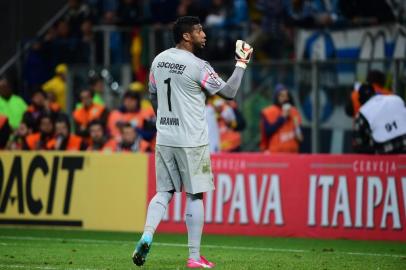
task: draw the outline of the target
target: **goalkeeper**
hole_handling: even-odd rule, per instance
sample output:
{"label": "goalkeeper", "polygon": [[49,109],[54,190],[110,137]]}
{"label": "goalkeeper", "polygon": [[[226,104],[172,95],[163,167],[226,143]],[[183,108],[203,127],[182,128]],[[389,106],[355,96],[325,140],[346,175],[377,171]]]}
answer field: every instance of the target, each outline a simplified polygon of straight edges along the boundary
{"label": "goalkeeper", "polygon": [[208,141],[208,127],[205,115],[205,104],[206,94],[211,95],[217,94],[228,99],[233,99],[236,95],[244,73],[253,51],[250,45],[239,39],[236,43],[236,68],[227,82],[222,80],[207,62],[195,56],[196,51],[205,48],[206,36],[197,17],[186,16],[178,18],[174,25],[173,32],[176,47],[166,50],[155,57],[151,66],[149,78],[149,90],[152,103],[157,117],[156,126],[157,130],[156,157],[156,179],[157,193],[149,203],[143,235],[136,245],[132,258],[134,263],[139,266],[143,265],[151,246],[154,233],[164,215],[169,203],[173,196],[174,192],[186,191],[186,223],[188,235],[189,258],[186,263],[187,268],[213,268],[214,264],[200,254],[200,246],[204,220],[203,193],[214,190],[213,175],[211,169]]}

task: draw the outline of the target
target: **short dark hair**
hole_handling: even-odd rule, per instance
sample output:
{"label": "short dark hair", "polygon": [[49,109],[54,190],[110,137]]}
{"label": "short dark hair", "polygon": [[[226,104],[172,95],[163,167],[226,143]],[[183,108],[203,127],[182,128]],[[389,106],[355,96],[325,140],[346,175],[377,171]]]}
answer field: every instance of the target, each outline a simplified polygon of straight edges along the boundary
{"label": "short dark hair", "polygon": [[198,17],[192,16],[182,16],[184,17],[179,17],[174,24],[173,29],[173,35],[175,43],[177,44],[181,42],[183,38],[183,34],[186,33],[191,33],[193,30],[193,26],[199,24],[200,24],[200,20]]}
{"label": "short dark hair", "polygon": [[96,126],[98,125],[102,127],[103,131],[104,132],[105,132],[105,128],[103,122],[97,119],[94,120],[92,120],[88,125],[89,130],[92,126]]}
{"label": "short dark hair", "polygon": [[371,84],[377,84],[381,86],[384,86],[386,82],[386,77],[384,73],[378,70],[370,70],[367,75],[367,82]]}
{"label": "short dark hair", "polygon": [[69,130],[70,132],[71,128],[70,121],[68,115],[64,114],[65,113],[61,113],[56,117],[55,124],[58,123],[65,123]]}
{"label": "short dark hair", "polygon": [[368,101],[371,97],[375,95],[375,91],[373,87],[370,83],[365,83],[361,85],[358,91],[359,93],[359,101],[361,105],[362,105]]}

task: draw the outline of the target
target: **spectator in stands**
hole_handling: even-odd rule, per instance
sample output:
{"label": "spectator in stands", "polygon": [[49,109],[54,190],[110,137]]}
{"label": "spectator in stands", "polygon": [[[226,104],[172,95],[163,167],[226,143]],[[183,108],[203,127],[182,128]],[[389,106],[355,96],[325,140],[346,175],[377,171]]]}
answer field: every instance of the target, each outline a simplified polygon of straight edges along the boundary
{"label": "spectator in stands", "polygon": [[298,111],[294,106],[293,100],[289,93],[287,88],[283,84],[278,84],[275,89],[274,98],[274,104],[263,109],[261,113],[261,124],[260,122],[261,135],[260,150],[267,152],[276,153],[280,152],[291,153],[295,153],[299,152],[299,145],[303,140],[303,138],[300,126],[301,122],[301,117]]}
{"label": "spectator in stands", "polygon": [[180,0],[180,2],[177,11],[177,16],[194,16],[199,17],[200,21],[205,21],[208,12],[205,5],[204,6],[204,1],[198,0]]}
{"label": "spectator in stands", "polygon": [[81,137],[71,133],[71,129],[69,120],[68,115],[60,114],[55,122],[55,134],[54,138],[49,141],[47,145],[47,149],[52,150],[60,150],[77,151],[86,149],[84,142]]}
{"label": "spectator in stands", "polygon": [[133,26],[140,25],[144,20],[142,2],[137,0],[120,0],[118,6],[117,13],[118,21],[118,25],[125,26]]}
{"label": "spectator in stands", "polygon": [[398,95],[377,95],[374,87],[370,84],[362,84],[359,90],[359,100],[361,107],[359,112],[355,119],[353,135],[353,147],[355,152],[360,153],[393,154],[400,153],[406,153],[406,109],[404,101]]}
{"label": "spectator in stands", "polygon": [[68,70],[68,68],[66,64],[58,64],[55,69],[55,76],[48,81],[44,84],[43,83],[42,89],[46,92],[47,92],[49,99],[52,102],[56,102],[62,109],[62,110],[66,111],[67,107],[66,106],[66,78]]}
{"label": "spectator in stands", "polygon": [[342,18],[339,4],[340,0],[326,0],[322,1],[316,0],[294,0],[292,1],[285,1],[286,23],[289,25],[300,27],[308,27],[313,28],[330,26],[343,24],[345,21],[343,16]]}
{"label": "spectator in stands", "polygon": [[8,122],[8,117],[0,114],[0,150],[2,150],[7,147],[7,143],[12,132],[12,130]]}
{"label": "spectator in stands", "polygon": [[121,152],[146,152],[150,151],[150,145],[148,141],[143,140],[141,136],[137,133],[136,129],[129,123],[125,123],[121,128],[121,139],[119,143],[117,144],[116,151]]}
{"label": "spectator in stands", "polygon": [[172,23],[176,20],[178,4],[178,1],[174,0],[152,0],[149,2],[150,6],[149,7],[152,12],[151,13],[151,22],[155,27]]}
{"label": "spectator in stands", "polygon": [[[374,89],[376,94],[388,95],[393,94],[391,90],[385,87],[386,79],[386,77],[384,73],[378,70],[372,70],[368,72],[367,77],[367,83],[371,84]],[[355,117],[357,115],[361,105],[359,101],[359,95],[358,90],[359,84],[355,84],[355,89],[351,92],[351,96],[349,102],[347,102],[346,107],[346,114],[351,117]]]}
{"label": "spectator in stands", "polygon": [[11,83],[8,75],[4,75],[0,77],[0,113],[8,118],[9,124],[13,130],[18,127],[23,117],[23,115],[27,108],[27,105],[23,99],[19,96],[13,94]]}
{"label": "spectator in stands", "polygon": [[68,9],[65,16],[65,21],[68,23],[71,30],[71,35],[77,38],[81,37],[81,31],[82,23],[86,20],[91,18],[91,11],[88,5],[81,0],[68,0]]}
{"label": "spectator in stands", "polygon": [[73,113],[73,118],[75,125],[76,134],[82,137],[87,138],[89,135],[89,131],[88,127],[90,122],[94,120],[99,120],[105,126],[108,116],[108,110],[102,105],[93,103],[93,92],[89,89],[83,89],[80,94],[80,100],[83,105],[83,107],[76,109]]}
{"label": "spectator in stands", "polygon": [[214,101],[214,107],[217,113],[217,120],[219,129],[220,139],[220,151],[225,152],[236,152],[240,150],[241,142],[241,135],[238,129],[238,121],[237,116],[233,107],[231,104],[220,98],[219,98]]}
{"label": "spectator in stands", "polygon": [[54,120],[51,114],[43,113],[39,118],[39,132],[34,133],[27,136],[26,137],[25,146],[23,146],[24,151],[25,150],[49,150],[48,147],[49,142],[54,138]]}
{"label": "spectator in stands", "polygon": [[395,17],[390,7],[386,1],[380,0],[353,0],[349,1],[339,1],[339,6],[342,11],[343,15],[349,19],[353,25],[373,25],[391,22],[395,22]]}
{"label": "spectator in stands", "polygon": [[133,91],[129,90],[124,93],[122,105],[119,109],[112,111],[109,117],[108,122],[108,128],[110,133],[117,141],[120,137],[120,130],[122,126],[126,123],[130,123],[134,128],[143,129],[144,127],[144,122],[147,117],[145,113],[141,108],[141,96],[137,93]]}
{"label": "spectator in stands", "polygon": [[19,126],[13,133],[7,145],[7,149],[10,150],[20,150],[27,149],[26,144],[26,137],[31,134],[32,134],[32,130],[25,122],[21,122]]}
{"label": "spectator in stands", "polygon": [[90,141],[89,139],[87,150],[94,151],[108,151],[112,152],[116,150],[117,141],[113,140],[114,139],[109,139],[105,131],[105,129],[104,125],[101,121],[97,120],[93,120],[93,121],[89,123],[89,127]]}
{"label": "spectator in stands", "polygon": [[[104,86],[104,82],[103,78],[98,75],[93,75],[89,80],[89,88],[93,94],[93,103],[96,104],[103,105],[104,107],[105,103],[103,98]],[[76,109],[84,107],[82,106],[84,105],[80,102],[79,101],[76,105]]]}
{"label": "spectator in stands", "polygon": [[46,93],[42,89],[38,88],[38,89],[34,90],[31,97],[31,105],[27,109],[23,116],[23,120],[34,132],[38,132],[38,122],[39,118],[42,114],[47,113],[53,114],[54,120],[61,109],[58,103],[49,101]]}

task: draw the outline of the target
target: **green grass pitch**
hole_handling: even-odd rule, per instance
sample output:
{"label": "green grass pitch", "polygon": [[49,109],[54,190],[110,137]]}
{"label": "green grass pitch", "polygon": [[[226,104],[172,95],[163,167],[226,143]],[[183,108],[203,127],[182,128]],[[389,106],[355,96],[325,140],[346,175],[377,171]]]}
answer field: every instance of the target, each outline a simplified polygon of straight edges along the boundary
{"label": "green grass pitch", "polygon": [[[186,244],[187,236],[183,234],[156,234],[154,240],[151,251],[144,266],[140,268],[132,264],[131,255],[135,242],[141,235],[133,233],[103,232],[76,230],[39,229],[0,227],[0,269],[45,269],[50,270],[57,269],[80,270],[111,269],[184,269],[188,252]],[[204,235],[202,243],[202,254],[217,264],[216,269],[322,269],[406,269],[406,244],[401,242],[328,240],[285,238]]]}

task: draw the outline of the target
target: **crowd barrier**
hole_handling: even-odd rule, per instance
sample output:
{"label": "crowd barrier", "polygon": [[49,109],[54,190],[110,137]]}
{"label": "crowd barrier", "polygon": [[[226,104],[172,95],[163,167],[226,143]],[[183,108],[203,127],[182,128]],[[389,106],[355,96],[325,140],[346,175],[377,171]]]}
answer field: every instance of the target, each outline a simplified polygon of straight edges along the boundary
{"label": "crowd barrier", "polygon": [[[267,236],[365,239],[406,241],[405,225],[406,195],[406,156],[327,155],[274,155],[252,154],[220,154],[211,156],[216,190],[205,195],[205,232],[219,234],[260,235]],[[163,232],[185,232],[184,217],[185,205],[184,198],[177,193],[159,230]],[[149,169],[149,199],[154,193],[154,170]],[[150,168],[154,168],[154,157],[150,156]]]}
{"label": "crowd barrier", "polygon": [[41,225],[81,227],[85,229],[106,230],[141,231],[145,222],[147,179],[147,155],[137,154],[105,154],[85,152],[72,153],[66,152],[0,152],[0,224],[13,225]]}
{"label": "crowd barrier", "polygon": [[[217,154],[212,156],[212,166],[216,190],[205,195],[205,233],[289,237],[304,237],[391,240],[406,241],[406,156],[326,155],[270,155],[241,153],[237,154]],[[80,152],[76,153],[56,152],[0,152],[0,224],[15,225],[40,225],[81,227],[85,229],[133,231],[142,231],[145,220],[146,207],[149,200],[155,193],[155,176],[154,155],[139,154],[97,153]],[[176,194],[159,228],[158,232],[185,232],[184,218],[185,214],[184,195]]]}

